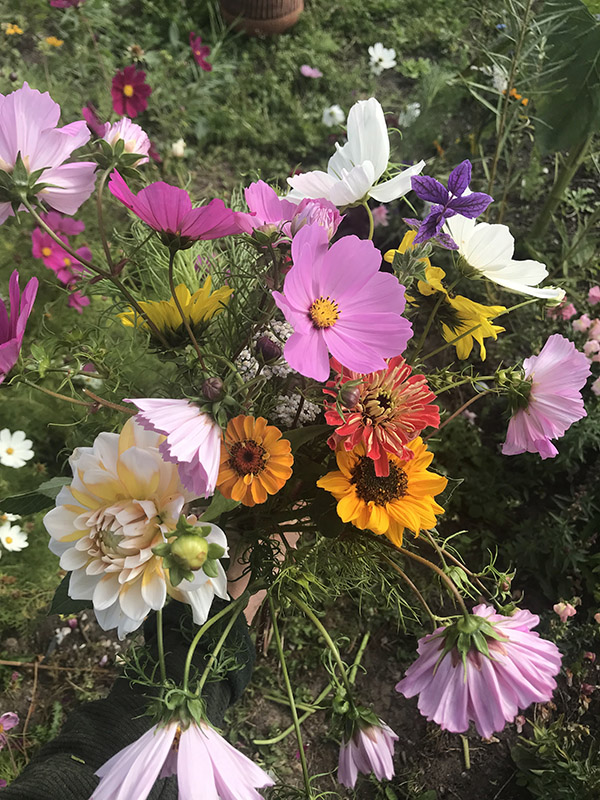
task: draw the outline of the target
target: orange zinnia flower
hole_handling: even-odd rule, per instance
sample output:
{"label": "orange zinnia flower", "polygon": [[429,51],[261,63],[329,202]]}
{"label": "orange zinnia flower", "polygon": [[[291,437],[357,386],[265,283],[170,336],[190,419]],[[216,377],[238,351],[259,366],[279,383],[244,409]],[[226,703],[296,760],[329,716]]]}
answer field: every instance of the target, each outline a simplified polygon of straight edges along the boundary
{"label": "orange zinnia flower", "polygon": [[238,501],[247,506],[264,503],[269,495],[277,494],[292,474],[293,457],[290,442],[282,437],[282,433],[277,427],[268,425],[266,418],[239,415],[228,423],[222,446],[220,468],[217,484],[218,490],[226,497]]}

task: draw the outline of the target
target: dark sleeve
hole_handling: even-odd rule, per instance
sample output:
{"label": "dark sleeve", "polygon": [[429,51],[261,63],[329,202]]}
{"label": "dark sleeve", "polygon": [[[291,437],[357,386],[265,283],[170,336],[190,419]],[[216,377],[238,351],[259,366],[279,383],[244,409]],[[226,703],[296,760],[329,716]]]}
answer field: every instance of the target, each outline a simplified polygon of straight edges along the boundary
{"label": "dark sleeve", "polygon": [[[71,713],[59,735],[41,749],[15,781],[2,791],[2,800],[89,800],[99,780],[93,773],[113,755],[137,739],[153,725],[151,718],[144,715],[149,691],[121,677],[117,679],[107,698],[84,705]],[[224,678],[204,685],[203,696],[207,704],[207,717],[216,726],[221,726],[226,709],[240,697],[251,676],[254,659],[254,652],[243,613],[238,618],[229,635],[226,645],[231,654],[236,652],[239,668],[229,672]],[[172,601],[164,610],[165,647],[168,677],[178,682],[182,678],[189,642],[189,633],[192,629],[189,607]],[[201,640],[194,657],[194,665],[202,671],[206,655],[224,628],[217,622]],[[175,777],[157,781],[147,800],[177,800],[178,792]],[[147,648],[156,655],[154,614],[145,625]],[[215,600],[212,611],[216,613],[225,605]]]}

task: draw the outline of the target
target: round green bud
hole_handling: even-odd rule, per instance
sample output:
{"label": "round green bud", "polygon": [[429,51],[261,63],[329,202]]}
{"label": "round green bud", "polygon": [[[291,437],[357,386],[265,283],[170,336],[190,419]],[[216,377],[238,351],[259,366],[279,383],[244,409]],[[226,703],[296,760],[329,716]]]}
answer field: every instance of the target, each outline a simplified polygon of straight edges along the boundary
{"label": "round green bud", "polygon": [[194,534],[183,534],[174,541],[171,546],[171,554],[185,567],[191,570],[199,570],[204,564],[208,556],[209,542],[202,536]]}

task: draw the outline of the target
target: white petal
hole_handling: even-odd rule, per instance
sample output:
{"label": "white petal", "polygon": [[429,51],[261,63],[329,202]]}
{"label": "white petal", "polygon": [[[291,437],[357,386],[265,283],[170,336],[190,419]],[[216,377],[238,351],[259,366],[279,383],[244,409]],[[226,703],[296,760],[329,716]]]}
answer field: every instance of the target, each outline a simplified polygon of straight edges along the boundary
{"label": "white petal", "polygon": [[370,196],[379,202],[386,203],[405,195],[411,190],[411,178],[421,172],[427,163],[422,160],[420,162],[404,170],[393,178],[389,180],[379,184],[371,189]]}

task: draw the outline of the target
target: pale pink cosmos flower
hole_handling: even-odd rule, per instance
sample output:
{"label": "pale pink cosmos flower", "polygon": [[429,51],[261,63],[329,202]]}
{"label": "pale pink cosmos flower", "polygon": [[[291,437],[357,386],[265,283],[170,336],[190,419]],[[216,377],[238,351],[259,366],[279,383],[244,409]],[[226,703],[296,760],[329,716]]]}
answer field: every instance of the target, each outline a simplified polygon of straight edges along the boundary
{"label": "pale pink cosmos flower", "polygon": [[148,154],[150,150],[150,142],[149,138],[143,129],[138,124],[134,123],[127,117],[124,117],[117,122],[112,124],[106,123],[105,130],[102,138],[109,144],[114,147],[119,140],[123,140],[124,144],[124,153],[138,154],[142,157],[132,166],[138,166],[149,161]]}
{"label": "pale pink cosmos flower", "polygon": [[351,236],[342,237],[329,248],[327,231],[317,225],[307,225],[293,238],[291,250],[293,265],[285,279],[283,292],[273,291],[275,301],[294,331],[286,343],[283,353],[290,366],[301,374],[319,381],[326,381],[330,374],[329,352],[344,366],[356,372],[367,373],[388,368],[385,359],[402,353],[412,335],[412,325],[401,314],[405,307],[404,288],[393,275],[380,272],[381,254],[370,241]]}
{"label": "pale pink cosmos flower", "polygon": [[10,730],[14,727],[19,724],[19,717],[17,713],[13,712],[6,712],[0,716],[0,750],[4,748],[7,743],[7,739],[4,733]]}
{"label": "pale pink cosmos flower", "polygon": [[387,227],[389,224],[389,214],[388,210],[383,204],[372,209],[372,214],[375,227]]}
{"label": "pale pink cosmos flower", "polygon": [[26,285],[21,295],[19,285],[19,276],[16,270],[11,275],[9,282],[10,314],[4,301],[0,298],[0,384],[4,381],[5,377],[17,362],[21,348],[27,322],[32,310],[39,284],[37,278],[31,278]]}
{"label": "pale pink cosmos flower", "polygon": [[434,720],[442,729],[455,733],[465,732],[472,720],[479,734],[486,739],[503,729],[506,723],[514,720],[519,710],[527,708],[531,703],[549,701],[556,686],[554,676],[560,671],[561,655],[555,644],[541,638],[532,630],[539,622],[539,618],[523,608],[509,617],[497,615],[492,607],[482,604],[473,608],[473,614],[487,619],[501,636],[500,640],[486,638],[491,658],[472,647],[467,654],[464,665],[456,646],[442,658],[444,646],[443,627],[420,639],[418,646],[419,657],[408,669],[405,676],[396,686],[396,690],[408,698],[419,695],[418,709],[429,721]]}
{"label": "pale pink cosmos flower", "polygon": [[600,301],[600,286],[597,285],[590,288],[588,294],[588,301],[590,305],[597,305]]}
{"label": "pale pink cosmos flower", "polygon": [[136,405],[140,412],[135,417],[143,428],[165,435],[166,439],[161,443],[159,450],[165,460],[177,464],[180,478],[185,488],[196,497],[209,497],[214,493],[219,470],[222,434],[221,428],[208,414],[204,413],[193,403],[185,399],[172,399],[147,398],[125,400]]}
{"label": "pale pink cosmos flower", "polygon": [[591,389],[593,393],[597,396],[600,396],[600,377],[598,377],[591,385]]}
{"label": "pale pink cosmos flower", "polygon": [[577,613],[575,608],[572,604],[563,602],[559,602],[553,606],[553,610],[560,618],[561,622],[566,623],[568,619],[573,616]]}
{"label": "pale pink cosmos flower", "polygon": [[184,730],[174,721],[163,727],[155,725],[136,741],[119,752],[95,772],[101,779],[90,800],[146,800],[157,780],[177,775],[179,800],[196,800],[201,794],[202,800],[260,800],[260,794],[255,790],[275,785],[269,775],[231,745],[215,730],[206,723],[192,724]]}
{"label": "pale pink cosmos flower", "polygon": [[359,772],[366,775],[373,773],[380,782],[384,779],[390,780],[394,775],[393,757],[394,751],[394,743],[399,737],[380,719],[380,725],[370,725],[358,728],[348,741],[342,741],[339,754],[338,777],[338,783],[350,789],[354,788]]}
{"label": "pale pink cosmos flower", "polygon": [[319,69],[306,64],[305,64],[300,67],[300,71],[303,76],[313,79],[317,79],[323,77],[323,73]]}
{"label": "pale pink cosmos flower", "polygon": [[527,406],[516,411],[509,422],[506,439],[501,452],[506,455],[513,455],[525,452],[539,453],[542,459],[556,456],[558,451],[551,441],[561,437],[574,422],[586,416],[581,390],[590,374],[589,364],[585,355],[577,350],[572,342],[557,333],[549,337],[539,354],[523,360],[524,376],[531,384]]}
{"label": "pale pink cosmos flower", "polygon": [[560,309],[560,315],[563,320],[567,321],[571,319],[575,316],[577,312],[576,308],[573,303],[566,304],[568,305],[563,305]]}
{"label": "pale pink cosmos flower", "polygon": [[[94,190],[96,163],[89,161],[66,162],[73,152],[89,140],[90,134],[85,122],[77,121],[58,129],[60,107],[49,95],[30,88],[26,81],[21,88],[5,96],[0,94],[0,170],[11,173],[20,154],[29,173],[44,169],[38,181],[52,185],[41,190],[38,197],[54,209],[67,214],[74,214]],[[0,225],[14,213],[10,202],[0,202]]]}
{"label": "pale pink cosmos flower", "polygon": [[579,332],[585,332],[590,328],[591,322],[589,315],[583,314],[577,319],[572,321],[572,327],[574,331]]}

